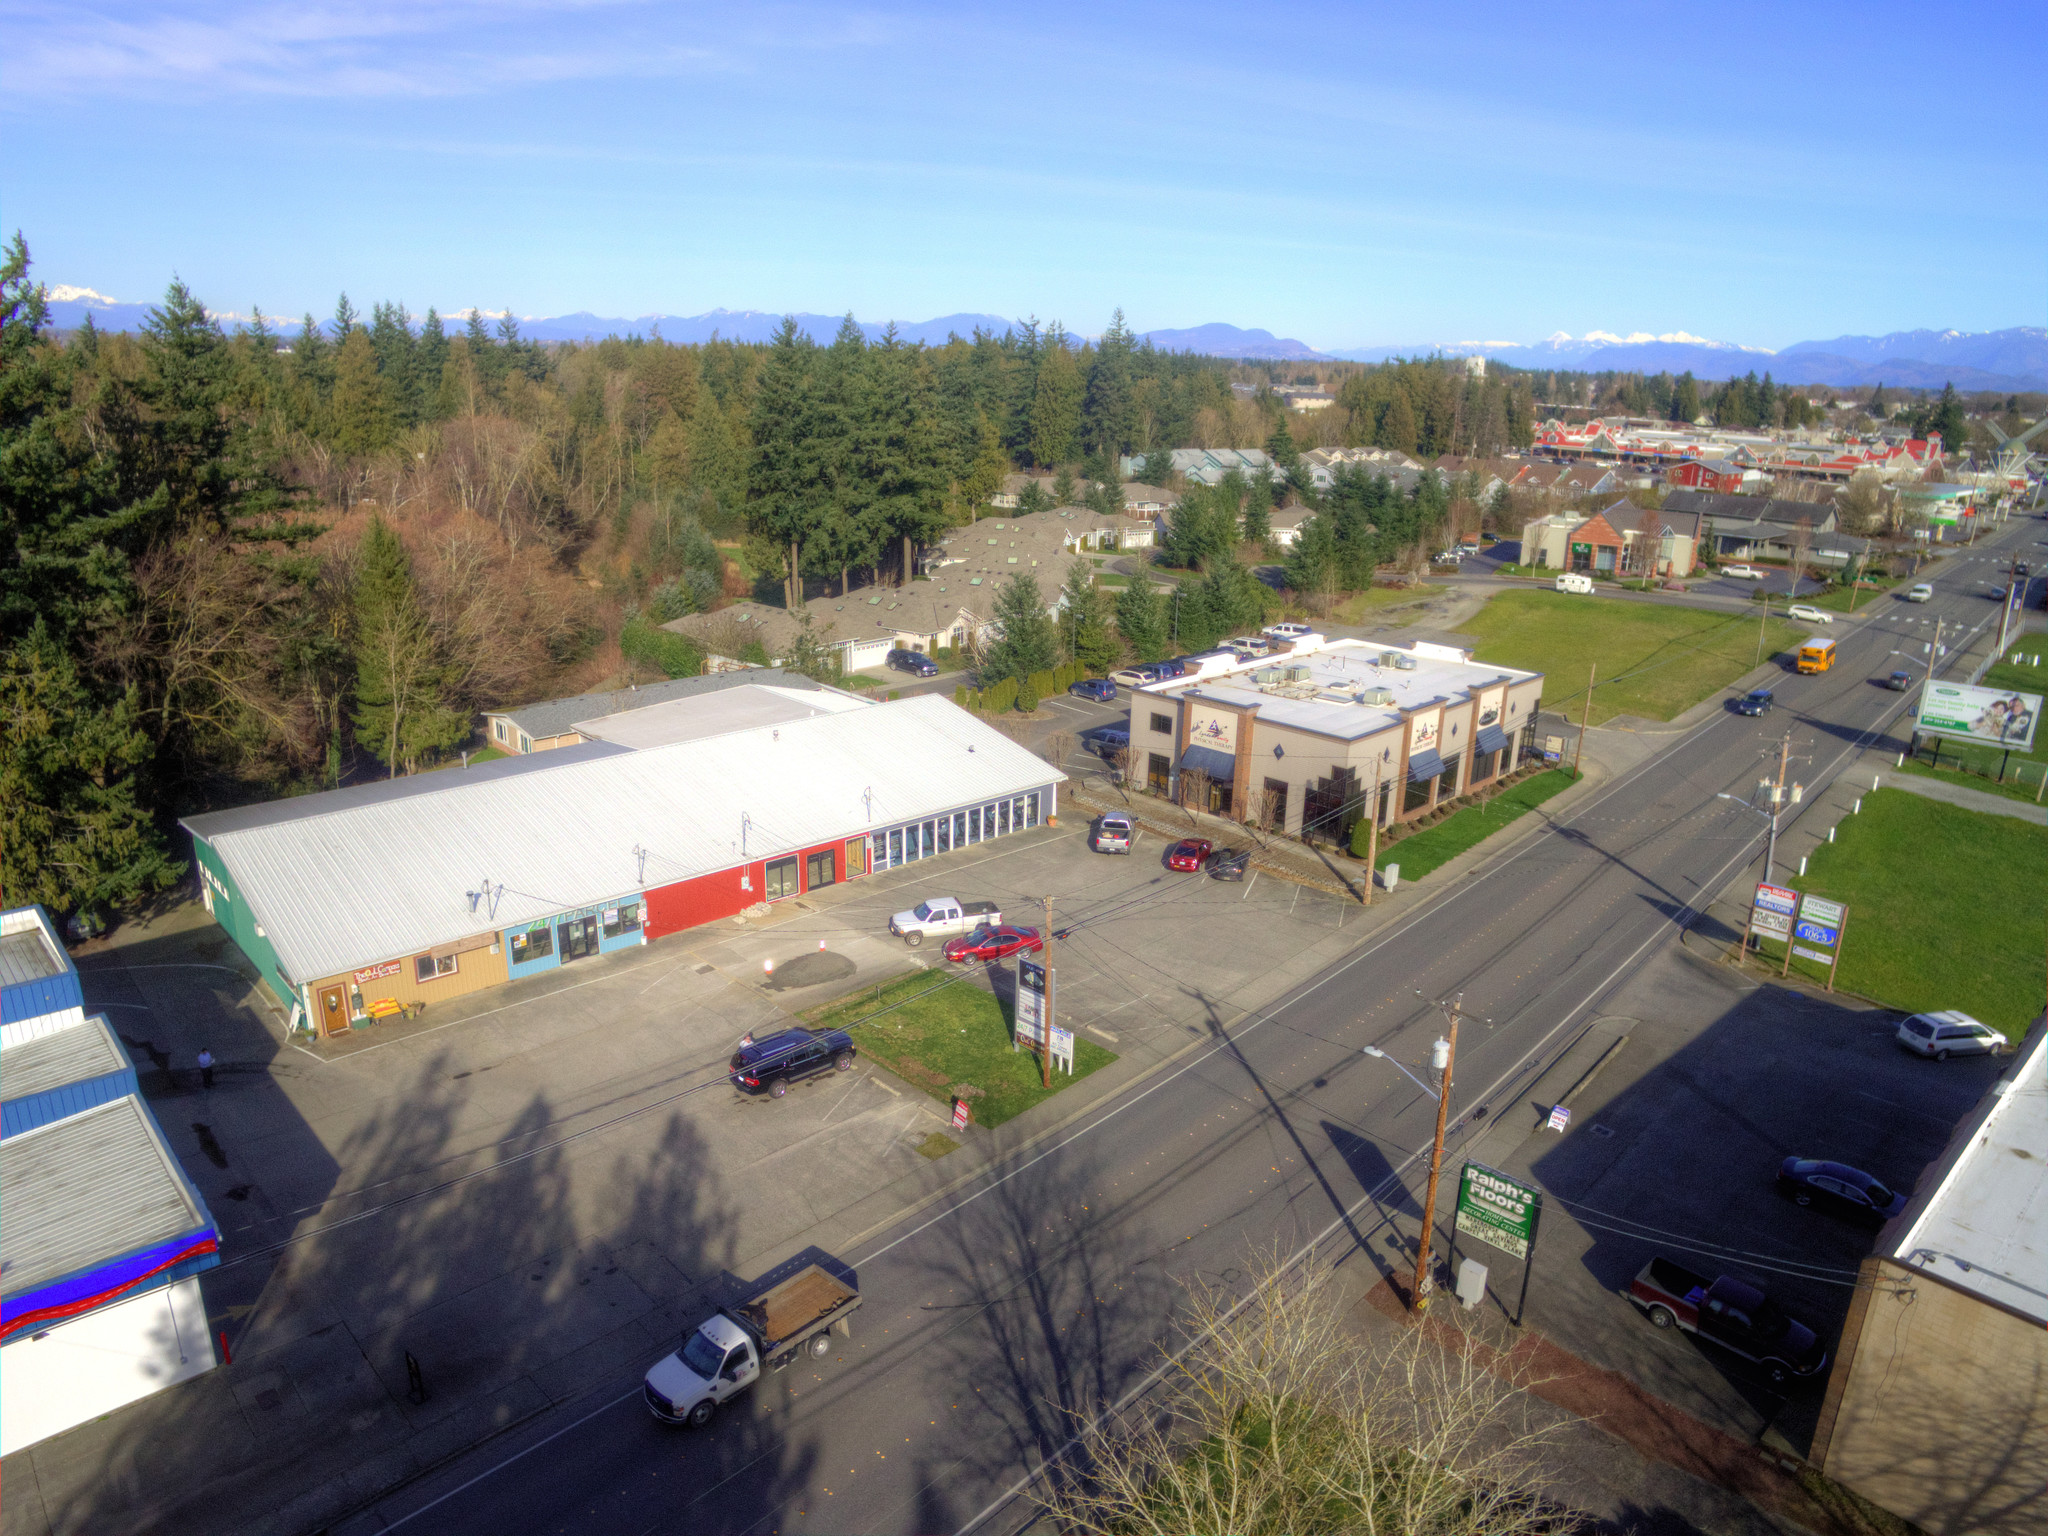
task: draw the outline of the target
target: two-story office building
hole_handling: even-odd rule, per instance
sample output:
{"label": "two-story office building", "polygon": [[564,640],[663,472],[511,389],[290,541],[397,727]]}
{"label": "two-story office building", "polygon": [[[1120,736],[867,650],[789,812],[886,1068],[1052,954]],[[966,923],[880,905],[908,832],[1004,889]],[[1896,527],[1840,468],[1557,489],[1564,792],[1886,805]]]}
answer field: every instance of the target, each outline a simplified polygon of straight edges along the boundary
{"label": "two-story office building", "polygon": [[1208,664],[1200,674],[1137,688],[1131,698],[1129,772],[1156,793],[1301,838],[1342,842],[1370,809],[1382,826],[1408,820],[1511,772],[1533,742],[1543,675],[1473,661],[1462,649],[1422,643],[1402,647],[1309,635],[1285,653],[1259,661]]}

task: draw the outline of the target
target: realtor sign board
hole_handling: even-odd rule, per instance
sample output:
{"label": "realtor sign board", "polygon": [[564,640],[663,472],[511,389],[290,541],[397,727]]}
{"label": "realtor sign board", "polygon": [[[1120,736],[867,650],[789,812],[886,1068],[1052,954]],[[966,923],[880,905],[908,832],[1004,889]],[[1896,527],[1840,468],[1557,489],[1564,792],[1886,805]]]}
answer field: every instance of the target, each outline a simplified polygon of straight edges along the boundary
{"label": "realtor sign board", "polygon": [[1455,1221],[1455,1230],[1525,1260],[1535,1234],[1540,1204],[1540,1192],[1486,1166],[1468,1162],[1461,1169]]}
{"label": "realtor sign board", "polygon": [[1973,742],[1991,747],[2031,752],[2044,701],[2041,695],[1929,680],[1923,687],[1916,724],[1919,733]]}

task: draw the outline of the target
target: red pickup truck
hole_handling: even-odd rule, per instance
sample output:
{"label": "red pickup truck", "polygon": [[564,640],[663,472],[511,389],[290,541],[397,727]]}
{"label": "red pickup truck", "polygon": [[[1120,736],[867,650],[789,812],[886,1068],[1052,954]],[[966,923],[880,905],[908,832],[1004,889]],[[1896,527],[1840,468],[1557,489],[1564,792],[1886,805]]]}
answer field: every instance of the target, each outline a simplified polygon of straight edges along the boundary
{"label": "red pickup truck", "polygon": [[1630,1284],[1627,1295],[1645,1309],[1653,1326],[1695,1333],[1764,1368],[1773,1383],[1816,1376],[1827,1367],[1829,1355],[1811,1330],[1779,1311],[1762,1292],[1744,1282],[1725,1275],[1711,1280],[1666,1259],[1654,1257]]}

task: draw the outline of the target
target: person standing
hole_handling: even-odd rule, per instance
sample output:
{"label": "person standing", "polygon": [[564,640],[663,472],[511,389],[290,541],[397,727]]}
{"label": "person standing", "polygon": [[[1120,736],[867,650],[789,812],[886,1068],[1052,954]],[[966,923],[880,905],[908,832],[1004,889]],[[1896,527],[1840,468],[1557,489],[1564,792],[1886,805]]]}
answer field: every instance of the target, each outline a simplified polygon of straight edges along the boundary
{"label": "person standing", "polygon": [[214,1085],[214,1058],[209,1049],[202,1048],[198,1054],[197,1061],[201,1077],[202,1088],[210,1090]]}

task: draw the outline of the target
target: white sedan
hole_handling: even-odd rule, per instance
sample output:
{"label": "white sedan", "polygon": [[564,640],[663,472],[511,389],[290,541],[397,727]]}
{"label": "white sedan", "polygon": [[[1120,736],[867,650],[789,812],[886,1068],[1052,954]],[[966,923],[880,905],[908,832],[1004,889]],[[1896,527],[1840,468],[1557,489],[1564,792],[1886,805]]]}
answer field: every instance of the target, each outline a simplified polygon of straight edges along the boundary
{"label": "white sedan", "polygon": [[1787,610],[1789,617],[1799,620],[1826,625],[1832,623],[1833,615],[1807,604],[1793,604]]}

